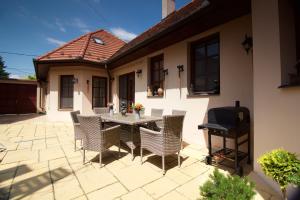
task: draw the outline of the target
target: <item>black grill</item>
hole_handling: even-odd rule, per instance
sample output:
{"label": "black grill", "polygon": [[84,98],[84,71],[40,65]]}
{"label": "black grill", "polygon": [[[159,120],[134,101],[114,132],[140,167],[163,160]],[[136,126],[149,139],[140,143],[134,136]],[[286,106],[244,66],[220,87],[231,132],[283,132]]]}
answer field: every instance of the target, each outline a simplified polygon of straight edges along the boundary
{"label": "black grill", "polygon": [[[209,109],[208,114],[208,123],[204,124],[198,126],[198,129],[208,129],[208,142],[209,154],[206,158],[207,165],[212,163],[212,158],[215,157],[225,160],[233,161],[238,175],[243,175],[243,168],[239,164],[244,158],[248,157],[248,162],[250,165],[250,113],[248,108],[239,106],[239,102],[236,102],[236,107],[221,107]],[[211,136],[212,135],[223,137],[223,148],[212,153]],[[235,148],[231,149],[226,147],[226,138],[234,139]],[[245,143],[249,144],[248,145],[248,151],[247,153],[239,151],[239,146]],[[241,137],[245,135],[247,135],[246,139],[239,141],[240,136]]]}

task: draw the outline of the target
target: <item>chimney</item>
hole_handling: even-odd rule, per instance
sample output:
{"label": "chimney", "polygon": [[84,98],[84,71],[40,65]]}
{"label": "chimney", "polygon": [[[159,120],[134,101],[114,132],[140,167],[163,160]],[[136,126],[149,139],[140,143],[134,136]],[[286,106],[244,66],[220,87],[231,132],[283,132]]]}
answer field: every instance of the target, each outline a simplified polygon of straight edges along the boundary
{"label": "chimney", "polygon": [[162,0],[162,19],[166,17],[171,13],[175,11],[175,0]]}

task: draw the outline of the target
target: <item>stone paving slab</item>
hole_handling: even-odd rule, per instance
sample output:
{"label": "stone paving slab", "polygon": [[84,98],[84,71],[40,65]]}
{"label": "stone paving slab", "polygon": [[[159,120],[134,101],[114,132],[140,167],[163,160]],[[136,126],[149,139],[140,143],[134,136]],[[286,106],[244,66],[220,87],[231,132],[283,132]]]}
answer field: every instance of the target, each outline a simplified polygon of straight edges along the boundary
{"label": "stone paving slab", "polygon": [[[181,167],[177,168],[177,156],[166,156],[166,175],[161,174],[161,158],[145,151],[145,155],[141,164],[138,150],[133,162],[125,147],[121,149],[121,158],[118,157],[117,147],[113,147],[102,155],[104,166],[100,169],[98,152],[86,152],[86,163],[84,165],[79,141],[75,152],[74,147],[73,128],[71,123],[55,122],[48,122],[45,115],[22,115],[20,116],[0,116],[0,142],[7,147],[7,151],[0,153],[0,199],[21,199],[40,200],[75,199],[80,200],[89,199],[148,200],[154,199],[167,200],[194,200],[199,198],[199,186],[207,180],[214,167],[205,165],[203,160],[208,151],[196,145],[188,145],[181,151]],[[256,174],[251,171],[249,178],[257,183],[257,194],[255,199],[280,199],[276,193],[262,183]],[[233,171],[225,168],[224,173],[230,173]]]}

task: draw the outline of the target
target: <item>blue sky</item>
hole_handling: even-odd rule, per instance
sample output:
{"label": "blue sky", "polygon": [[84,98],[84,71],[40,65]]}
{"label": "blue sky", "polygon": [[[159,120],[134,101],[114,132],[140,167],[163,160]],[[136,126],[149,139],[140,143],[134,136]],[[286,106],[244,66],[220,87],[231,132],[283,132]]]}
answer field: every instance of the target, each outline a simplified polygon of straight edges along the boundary
{"label": "blue sky", "polygon": [[[30,74],[34,74],[34,70],[32,60],[33,56],[24,56],[5,54],[1,52],[11,52],[22,53],[32,55],[40,55],[56,48],[60,45],[73,39],[87,32],[103,28],[110,31],[123,38],[129,40],[147,29],[161,20],[161,0],[2,0],[0,6],[0,21],[1,29],[0,34],[0,54],[5,60],[8,72],[15,77],[22,77]],[[180,8],[192,0],[176,0],[176,9]]]}

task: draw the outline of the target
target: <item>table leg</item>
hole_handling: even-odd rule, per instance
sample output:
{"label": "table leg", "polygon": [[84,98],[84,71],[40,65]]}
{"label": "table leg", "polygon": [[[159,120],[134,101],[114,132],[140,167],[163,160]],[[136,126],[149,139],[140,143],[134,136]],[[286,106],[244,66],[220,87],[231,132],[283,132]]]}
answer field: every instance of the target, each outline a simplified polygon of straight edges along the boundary
{"label": "table leg", "polygon": [[131,132],[130,130],[131,137],[131,141],[132,143],[131,148],[132,162],[134,159],[134,151],[133,144],[134,146],[133,141],[134,143],[133,139],[134,135],[133,137],[134,133],[134,126],[131,126]]}

